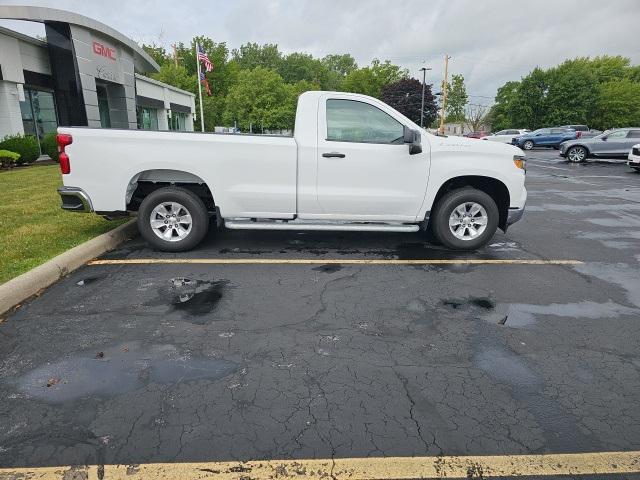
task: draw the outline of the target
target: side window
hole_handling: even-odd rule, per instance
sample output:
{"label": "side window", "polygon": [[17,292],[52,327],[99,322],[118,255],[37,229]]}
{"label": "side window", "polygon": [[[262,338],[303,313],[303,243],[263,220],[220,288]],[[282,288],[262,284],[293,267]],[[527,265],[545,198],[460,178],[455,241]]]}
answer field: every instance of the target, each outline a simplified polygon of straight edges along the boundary
{"label": "side window", "polygon": [[630,130],[628,133],[627,138],[640,138],[640,130]]}
{"label": "side window", "polygon": [[509,130],[505,133],[511,135],[518,135],[519,133],[519,131],[517,130]]}
{"label": "side window", "polygon": [[537,134],[542,135],[548,135],[552,132],[551,131],[550,129],[541,129],[537,131]]}
{"label": "side window", "polygon": [[625,138],[627,135],[627,131],[615,131],[608,135],[607,139],[616,139]]}
{"label": "side window", "polygon": [[550,132],[552,134],[563,134],[565,131],[565,129],[551,129]]}
{"label": "side window", "polygon": [[327,133],[327,140],[334,141],[368,143],[402,144],[404,128],[402,124],[375,106],[354,100],[329,99],[326,103]]}

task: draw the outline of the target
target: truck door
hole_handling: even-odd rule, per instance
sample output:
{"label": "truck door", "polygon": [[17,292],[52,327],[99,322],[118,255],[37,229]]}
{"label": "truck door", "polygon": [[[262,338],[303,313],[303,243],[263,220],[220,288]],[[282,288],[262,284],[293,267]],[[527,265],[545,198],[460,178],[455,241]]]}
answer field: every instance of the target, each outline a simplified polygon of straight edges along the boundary
{"label": "truck door", "polygon": [[381,103],[377,104],[331,95],[321,97],[318,112],[317,183],[317,197],[324,217],[339,220],[415,221],[426,191],[428,177],[430,152],[424,135],[422,135],[422,153],[410,155],[408,145],[403,142],[404,125],[401,121],[402,117],[389,107]]}

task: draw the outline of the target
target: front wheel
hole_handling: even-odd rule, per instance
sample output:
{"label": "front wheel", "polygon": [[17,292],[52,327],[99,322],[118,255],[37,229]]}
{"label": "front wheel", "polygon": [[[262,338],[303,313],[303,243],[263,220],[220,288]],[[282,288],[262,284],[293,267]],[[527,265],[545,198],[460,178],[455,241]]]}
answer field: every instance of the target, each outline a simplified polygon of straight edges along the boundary
{"label": "front wheel", "polygon": [[568,160],[573,163],[579,163],[584,161],[587,157],[587,152],[585,148],[580,146],[576,146],[569,148],[566,154]]}
{"label": "front wheel", "polygon": [[496,203],[489,195],[482,191],[470,187],[466,187],[446,193],[438,202],[433,221],[434,233],[443,245],[453,250],[473,250],[485,245],[494,235],[498,225],[499,213]]}
{"label": "front wheel", "polygon": [[154,191],[143,200],[138,211],[138,228],[143,238],[153,247],[160,250],[172,252],[188,251],[198,245],[207,233],[209,226],[209,219],[206,207],[201,199],[189,190],[177,187],[165,187]]}
{"label": "front wheel", "polygon": [[532,150],[534,146],[534,142],[530,140],[528,140],[523,143],[523,149],[526,150]]}

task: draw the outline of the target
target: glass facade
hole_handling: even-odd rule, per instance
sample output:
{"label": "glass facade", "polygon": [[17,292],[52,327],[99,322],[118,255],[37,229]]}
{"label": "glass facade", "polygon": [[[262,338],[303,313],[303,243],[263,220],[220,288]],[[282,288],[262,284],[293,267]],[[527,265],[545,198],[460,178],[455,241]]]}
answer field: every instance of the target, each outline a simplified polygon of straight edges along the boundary
{"label": "glass facade", "polygon": [[172,113],[171,117],[168,117],[168,122],[169,130],[186,131],[186,126],[187,114],[183,113],[173,112]]}
{"label": "glass facade", "polygon": [[111,128],[111,124],[109,104],[107,90],[105,86],[97,85],[96,88],[101,127],[104,128]]}
{"label": "glass facade", "polygon": [[53,92],[24,87],[25,100],[20,102],[20,106],[24,131],[25,135],[36,135],[40,141],[47,133],[54,132],[58,125],[54,96]]}
{"label": "glass facade", "polygon": [[138,106],[136,109],[137,117],[137,123],[138,129],[153,130],[158,130],[158,113],[157,109],[149,107]]}

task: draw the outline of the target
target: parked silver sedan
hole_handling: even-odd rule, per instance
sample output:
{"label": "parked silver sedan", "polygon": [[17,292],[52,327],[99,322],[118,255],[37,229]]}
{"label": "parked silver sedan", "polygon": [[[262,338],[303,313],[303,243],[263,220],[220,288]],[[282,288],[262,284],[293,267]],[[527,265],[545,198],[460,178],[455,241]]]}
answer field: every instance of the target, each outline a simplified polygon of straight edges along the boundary
{"label": "parked silver sedan", "polygon": [[621,128],[607,131],[602,134],[592,138],[580,138],[563,142],[560,146],[560,155],[566,158],[571,162],[577,163],[582,162],[590,157],[626,157],[633,146],[640,141],[640,128]]}

